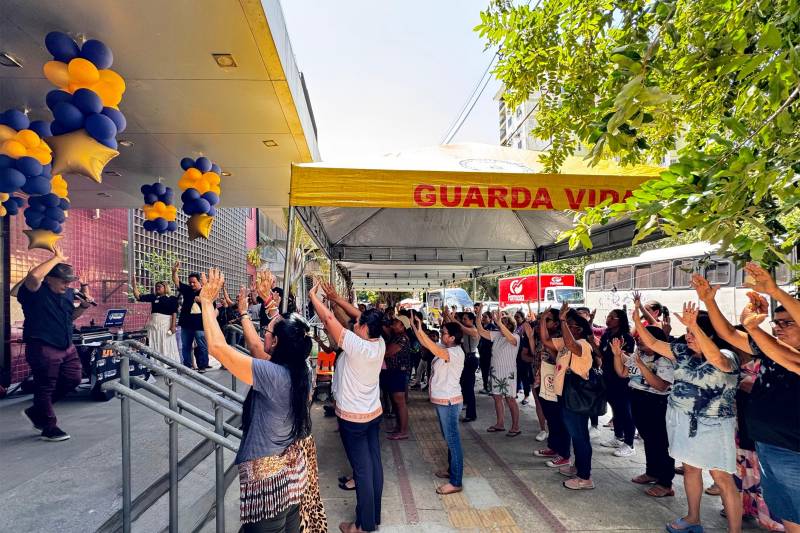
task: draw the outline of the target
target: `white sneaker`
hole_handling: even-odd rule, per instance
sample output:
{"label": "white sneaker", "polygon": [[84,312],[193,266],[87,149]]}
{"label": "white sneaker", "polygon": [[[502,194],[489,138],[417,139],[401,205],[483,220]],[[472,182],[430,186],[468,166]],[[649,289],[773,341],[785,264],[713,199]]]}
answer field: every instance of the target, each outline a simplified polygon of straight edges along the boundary
{"label": "white sneaker", "polygon": [[545,441],[548,437],[548,432],[546,431],[541,431],[536,435],[535,439],[536,441],[541,442]]}
{"label": "white sneaker", "polygon": [[601,446],[606,447],[613,448],[617,448],[621,447],[624,443],[623,441],[619,440],[614,436],[613,436],[609,439],[601,443]]}
{"label": "white sneaker", "polygon": [[613,453],[614,456],[619,457],[629,457],[635,455],[635,449],[624,443],[616,449]]}
{"label": "white sneaker", "polygon": [[594,439],[599,438],[602,434],[602,432],[597,427],[593,426],[591,426],[589,430],[589,433],[590,439]]}

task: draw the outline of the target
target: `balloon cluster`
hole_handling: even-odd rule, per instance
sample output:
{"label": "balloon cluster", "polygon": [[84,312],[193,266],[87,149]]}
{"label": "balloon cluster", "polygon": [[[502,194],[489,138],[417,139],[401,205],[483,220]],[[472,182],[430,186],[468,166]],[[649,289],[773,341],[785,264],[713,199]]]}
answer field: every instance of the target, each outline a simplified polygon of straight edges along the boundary
{"label": "balloon cluster", "polygon": [[19,197],[11,196],[7,193],[0,192],[0,217],[8,215],[16,215],[24,204],[24,200]]}
{"label": "balloon cluster", "polygon": [[28,200],[28,206],[24,212],[27,225],[33,230],[44,230],[59,235],[62,231],[62,225],[66,218],[66,212],[70,206],[70,202],[65,198],[60,198],[56,193],[50,193],[40,196],[31,196]]}
{"label": "balloon cluster", "polygon": [[220,198],[220,180],[221,168],[206,157],[201,157],[196,160],[187,157],[182,159],[180,163],[184,173],[178,183],[179,187],[184,191],[181,197],[183,204],[182,211],[190,217],[187,223],[189,231],[189,236],[192,240],[199,237],[208,238]]}
{"label": "balloon cluster", "polygon": [[50,128],[53,136],[50,140],[56,154],[53,164],[55,173],[79,173],[101,182],[103,169],[110,160],[118,155],[116,135],[126,128],[126,119],[117,107],[125,90],[125,82],[121,76],[109,68],[113,62],[113,55],[109,47],[97,39],[87,40],[81,47],[67,34],[60,32],[50,32],[45,39],[45,45],[54,58],[43,66],[44,76],[59,89],[47,93],[46,102],[55,119]]}
{"label": "balloon cluster", "polygon": [[145,214],[146,221],[142,224],[146,231],[155,231],[161,234],[168,232],[172,232],[177,230],[177,225],[176,221],[177,212],[176,208],[173,204],[173,190],[169,187],[164,186],[162,183],[154,183],[150,185],[144,185],[140,188],[144,198],[145,205],[142,208]]}
{"label": "balloon cluster", "polygon": [[20,111],[12,109],[0,114],[0,192],[12,194],[20,190],[28,194],[44,194],[50,191],[51,162],[52,158],[51,149],[42,138],[42,134],[48,134],[48,124],[43,121],[30,122],[26,115]]}

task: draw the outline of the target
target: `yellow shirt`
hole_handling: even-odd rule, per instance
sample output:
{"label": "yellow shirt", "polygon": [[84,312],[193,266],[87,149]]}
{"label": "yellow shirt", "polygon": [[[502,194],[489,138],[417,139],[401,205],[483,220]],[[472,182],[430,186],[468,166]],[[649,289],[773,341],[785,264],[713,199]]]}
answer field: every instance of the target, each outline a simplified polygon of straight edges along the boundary
{"label": "yellow shirt", "polygon": [[593,362],[592,352],[592,348],[588,341],[581,339],[576,342],[581,346],[582,352],[580,356],[572,353],[565,345],[562,338],[553,338],[552,340],[559,352],[556,361],[555,386],[554,388],[557,395],[562,395],[565,376],[568,367],[575,373],[579,375],[584,379],[588,379],[590,370]]}

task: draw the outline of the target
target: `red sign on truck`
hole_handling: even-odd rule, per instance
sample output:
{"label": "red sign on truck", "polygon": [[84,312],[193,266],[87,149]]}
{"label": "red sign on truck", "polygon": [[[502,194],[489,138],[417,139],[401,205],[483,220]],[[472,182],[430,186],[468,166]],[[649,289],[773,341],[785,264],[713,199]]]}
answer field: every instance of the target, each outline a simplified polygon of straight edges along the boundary
{"label": "red sign on truck", "polygon": [[541,274],[541,287],[538,287],[536,275],[518,277],[504,278],[499,280],[499,302],[501,306],[531,302],[545,299],[545,290],[550,287],[571,287],[575,286],[575,275],[571,274]]}

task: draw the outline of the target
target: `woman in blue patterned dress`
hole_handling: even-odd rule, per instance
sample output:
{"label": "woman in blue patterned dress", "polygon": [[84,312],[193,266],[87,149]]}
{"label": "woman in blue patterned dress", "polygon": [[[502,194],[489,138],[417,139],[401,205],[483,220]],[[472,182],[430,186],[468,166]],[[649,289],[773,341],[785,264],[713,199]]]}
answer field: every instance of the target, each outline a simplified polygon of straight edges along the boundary
{"label": "woman in blue patterned dress", "polygon": [[670,533],[682,532],[702,533],[703,529],[700,523],[700,505],[703,489],[702,470],[707,469],[720,489],[730,532],[741,533],[741,500],[732,476],[736,472],[735,419],[735,400],[739,377],[739,359],[733,351],[719,348],[712,339],[715,335],[707,316],[698,321],[699,310],[696,304],[688,303],[683,305],[683,315],[674,314],[687,327],[686,342],[667,342],[656,340],[642,324],[637,305],[634,310],[633,321],[641,342],[649,349],[675,362],[674,383],[669,397],[667,423],[671,457],[684,465],[684,485],[688,503],[688,514],[665,526]]}

